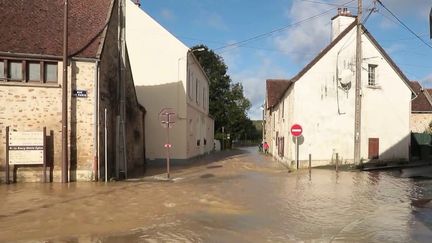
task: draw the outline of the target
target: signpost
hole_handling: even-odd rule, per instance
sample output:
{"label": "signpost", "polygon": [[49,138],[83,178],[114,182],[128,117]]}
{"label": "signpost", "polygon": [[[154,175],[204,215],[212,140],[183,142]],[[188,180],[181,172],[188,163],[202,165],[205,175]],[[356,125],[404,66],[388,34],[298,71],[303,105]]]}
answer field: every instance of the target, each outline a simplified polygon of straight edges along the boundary
{"label": "signpost", "polygon": [[[30,165],[43,165],[43,181],[46,182],[46,146],[45,142],[46,132],[46,128],[44,127],[42,132],[24,132],[10,131],[9,127],[6,127],[6,183],[9,184],[9,166],[11,165],[15,166]],[[13,180],[15,182],[15,176]]]}
{"label": "signpost", "polygon": [[173,146],[170,144],[169,133],[169,129],[173,127],[175,122],[176,122],[176,113],[174,109],[170,108],[165,108],[160,111],[159,115],[159,119],[161,123],[162,127],[166,128],[166,133],[167,139],[166,144],[164,144],[165,149],[166,147],[167,153],[167,177],[169,180],[170,176],[170,148]]}
{"label": "signpost", "polygon": [[299,150],[298,141],[298,137],[301,136],[303,130],[301,126],[299,124],[295,124],[293,125],[292,125],[290,130],[293,137],[294,135],[295,139],[296,155],[296,165],[297,171],[299,168]]}

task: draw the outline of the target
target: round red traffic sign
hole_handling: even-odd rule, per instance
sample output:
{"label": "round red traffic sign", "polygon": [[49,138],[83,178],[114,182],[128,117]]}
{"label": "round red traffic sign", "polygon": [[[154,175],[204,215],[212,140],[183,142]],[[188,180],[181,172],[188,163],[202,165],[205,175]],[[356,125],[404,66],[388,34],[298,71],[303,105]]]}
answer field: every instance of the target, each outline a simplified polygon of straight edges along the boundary
{"label": "round red traffic sign", "polygon": [[292,124],[291,131],[292,136],[297,137],[301,135],[303,130],[302,131],[302,127],[298,124],[294,124],[293,126]]}

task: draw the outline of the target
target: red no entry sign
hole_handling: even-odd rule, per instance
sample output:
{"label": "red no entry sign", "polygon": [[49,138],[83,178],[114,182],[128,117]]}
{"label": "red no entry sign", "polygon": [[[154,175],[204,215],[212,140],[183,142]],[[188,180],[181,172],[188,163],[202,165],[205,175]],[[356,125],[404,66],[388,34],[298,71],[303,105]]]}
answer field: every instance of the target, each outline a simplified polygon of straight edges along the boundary
{"label": "red no entry sign", "polygon": [[292,124],[291,131],[292,136],[297,137],[301,135],[302,133],[302,127],[298,124],[294,124],[293,126]]}

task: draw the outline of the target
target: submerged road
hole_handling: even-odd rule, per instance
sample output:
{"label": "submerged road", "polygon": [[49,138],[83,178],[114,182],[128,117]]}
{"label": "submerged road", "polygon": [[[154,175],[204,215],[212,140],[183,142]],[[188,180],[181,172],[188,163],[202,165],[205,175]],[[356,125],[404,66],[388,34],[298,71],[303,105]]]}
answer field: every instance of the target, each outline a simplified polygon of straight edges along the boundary
{"label": "submerged road", "polygon": [[151,170],[146,177],[124,182],[97,183],[45,184],[33,183],[9,185],[0,185],[0,242],[300,242],[429,242],[432,237],[432,204],[418,199],[432,198],[432,181],[401,178],[390,172],[355,172],[314,169],[310,175],[307,170],[289,173],[269,156],[258,154],[255,147],[238,150],[214,154],[186,168],[174,168],[171,181],[165,181],[163,171]]}

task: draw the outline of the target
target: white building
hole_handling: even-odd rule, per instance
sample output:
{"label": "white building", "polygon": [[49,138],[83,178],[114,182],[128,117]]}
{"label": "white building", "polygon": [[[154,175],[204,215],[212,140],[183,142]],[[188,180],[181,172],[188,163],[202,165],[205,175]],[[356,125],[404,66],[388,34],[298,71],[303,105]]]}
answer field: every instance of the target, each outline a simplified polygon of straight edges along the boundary
{"label": "white building", "polygon": [[209,82],[202,68],[193,54],[193,50],[191,50],[154,20],[132,1],[126,0],[126,42],[138,99],[140,103],[146,104],[146,154],[151,164],[153,160],[164,160],[166,156],[164,145],[167,141],[166,136],[166,130],[161,125],[159,118],[160,111],[164,108],[173,108],[176,112],[176,123],[170,130],[171,155],[172,159],[181,161],[210,152],[213,148],[214,128],[214,121],[209,116]]}
{"label": "white building", "polygon": [[[357,22],[355,17],[345,10],[341,10],[332,20],[332,41],[312,61],[290,80],[267,80],[266,140],[270,146],[270,152],[279,160],[291,165],[295,159],[295,148],[294,139],[290,133],[290,127],[294,124],[300,124],[303,129],[303,133],[299,140],[299,158],[303,163],[309,159],[309,153],[312,157],[312,166],[328,164],[335,160],[337,153],[340,160],[346,163],[352,162],[354,157],[355,93],[356,31]],[[408,160],[409,156],[410,134],[410,123],[411,101],[413,93],[407,78],[401,71],[367,30],[362,26],[361,43],[362,47],[361,102],[361,115],[360,156],[363,162],[371,159],[384,160]]]}

